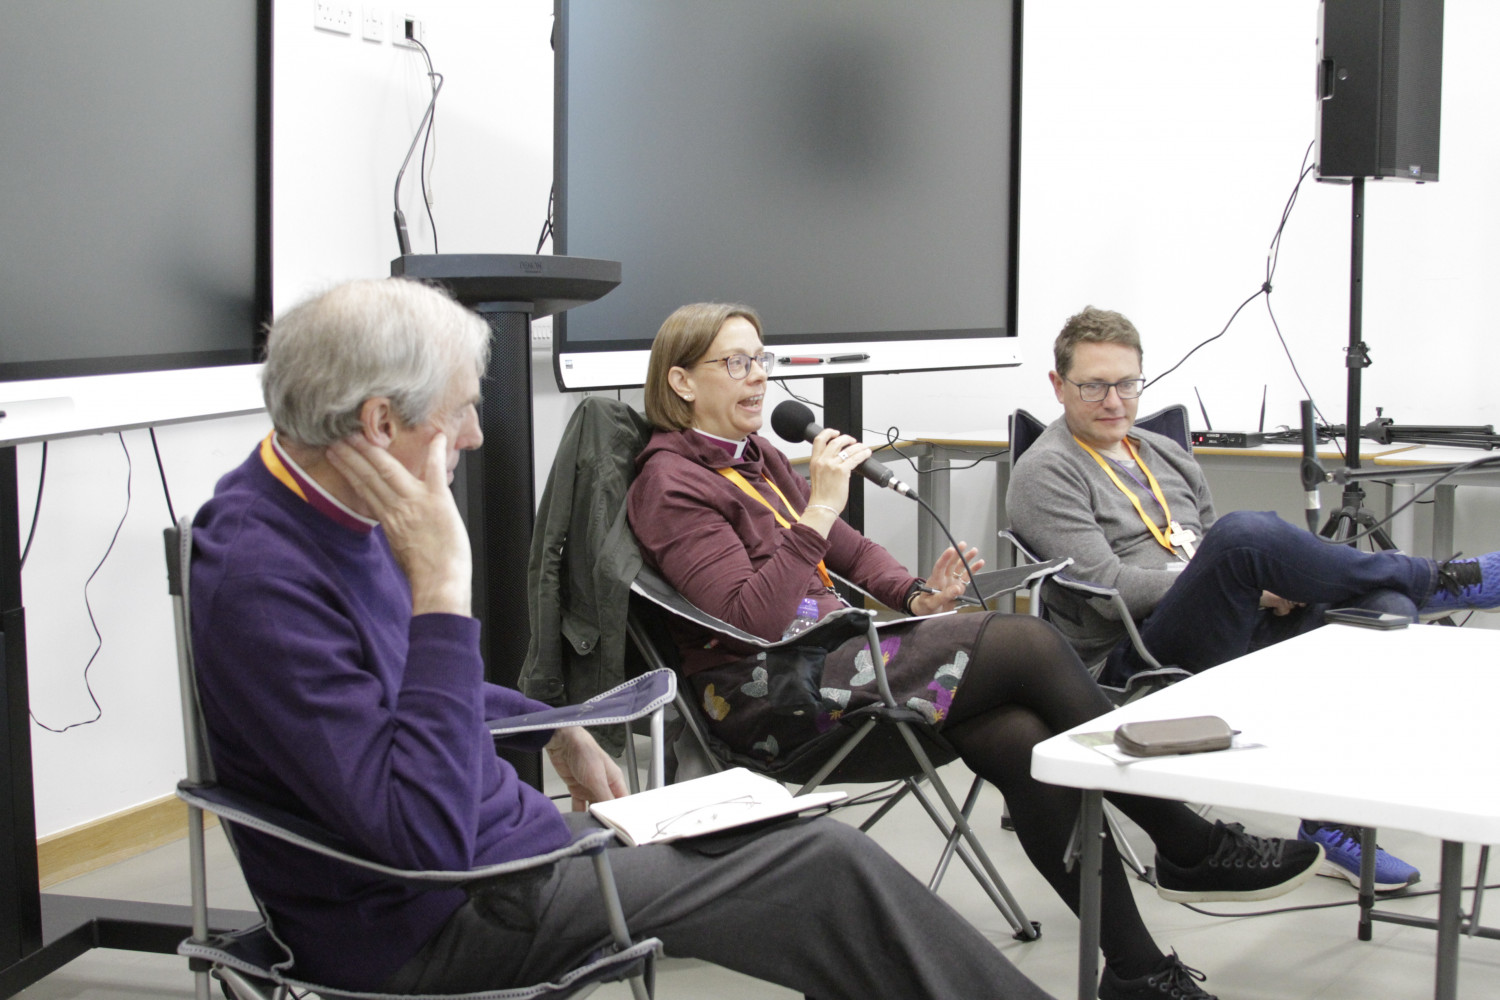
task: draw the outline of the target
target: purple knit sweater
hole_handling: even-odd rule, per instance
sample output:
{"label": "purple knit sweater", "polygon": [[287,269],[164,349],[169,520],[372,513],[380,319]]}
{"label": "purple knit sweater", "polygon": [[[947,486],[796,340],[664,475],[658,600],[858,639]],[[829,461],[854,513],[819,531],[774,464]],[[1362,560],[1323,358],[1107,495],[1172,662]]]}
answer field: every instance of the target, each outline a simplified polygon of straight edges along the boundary
{"label": "purple knit sweater", "polygon": [[[193,637],[209,743],[220,783],[316,821],[374,859],[405,868],[459,870],[552,850],[570,840],[556,806],[497,758],[484,721],[547,707],[483,680],[476,619],[446,614],[412,615],[409,588],[380,528],[363,532],[338,524],[294,494],[254,455],[219,481],[214,497],[197,514],[192,579]],[[246,880],[298,957],[297,975],[348,988],[375,989],[411,958],[465,900],[462,890],[422,891],[333,862],[245,829],[236,835]],[[544,732],[529,743],[534,750],[547,740]]]}

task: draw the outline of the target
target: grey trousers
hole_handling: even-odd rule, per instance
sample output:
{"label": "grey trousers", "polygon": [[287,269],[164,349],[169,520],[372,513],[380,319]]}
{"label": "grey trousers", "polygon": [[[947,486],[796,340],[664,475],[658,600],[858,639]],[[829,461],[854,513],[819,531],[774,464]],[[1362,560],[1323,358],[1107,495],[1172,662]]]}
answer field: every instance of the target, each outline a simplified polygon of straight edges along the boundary
{"label": "grey trousers", "polygon": [[[632,937],[659,937],[668,956],[700,959],[825,1000],[883,998],[895,1000],[994,998],[1041,1000],[1049,996],[1021,973],[964,918],[923,886],[868,837],[846,824],[826,818],[644,847],[611,849],[610,857]],[[385,985],[390,992],[457,992],[542,982],[578,964],[611,940],[591,861],[583,858],[566,860],[528,886],[476,890],[432,940]],[[585,819],[570,813],[574,825]]]}

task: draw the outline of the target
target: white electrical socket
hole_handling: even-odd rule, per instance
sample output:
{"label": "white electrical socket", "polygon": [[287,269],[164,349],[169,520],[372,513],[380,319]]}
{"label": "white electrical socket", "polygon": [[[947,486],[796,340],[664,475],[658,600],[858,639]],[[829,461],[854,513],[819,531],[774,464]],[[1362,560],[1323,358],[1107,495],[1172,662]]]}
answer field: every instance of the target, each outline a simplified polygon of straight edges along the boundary
{"label": "white electrical socket", "polygon": [[387,20],[387,13],[385,8],[366,6],[363,8],[362,35],[365,40],[376,42],[384,42]]}
{"label": "white electrical socket", "polygon": [[352,34],[354,29],[354,9],[349,0],[313,0],[313,24],[315,28],[343,34]]}
{"label": "white electrical socket", "polygon": [[394,45],[415,48],[412,39],[425,43],[425,28],[423,23],[416,15],[398,12],[392,16],[392,41]]}

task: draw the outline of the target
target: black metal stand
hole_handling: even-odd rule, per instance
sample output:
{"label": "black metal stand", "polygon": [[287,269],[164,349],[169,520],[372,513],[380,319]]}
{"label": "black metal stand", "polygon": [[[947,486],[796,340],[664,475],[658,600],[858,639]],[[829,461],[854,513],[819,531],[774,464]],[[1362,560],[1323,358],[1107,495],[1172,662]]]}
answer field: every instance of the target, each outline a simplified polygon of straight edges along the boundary
{"label": "black metal stand", "polygon": [[[1351,269],[1349,319],[1349,342],[1346,350],[1347,384],[1347,428],[1360,428],[1362,370],[1371,364],[1367,346],[1362,339],[1362,271],[1364,216],[1364,177],[1355,177],[1352,182]],[[1323,537],[1334,539],[1351,538],[1365,530],[1381,549],[1394,549],[1395,545],[1383,528],[1377,527],[1375,518],[1364,506],[1365,491],[1356,480],[1345,483],[1340,510],[1332,513],[1320,532]],[[1346,436],[1346,465],[1352,469],[1359,469],[1359,433],[1352,433]]]}
{"label": "black metal stand", "polygon": [[[824,414],[825,426],[834,428],[858,438],[863,437],[863,404],[862,377],[858,375],[840,375],[824,377]],[[863,533],[865,524],[864,481],[860,476],[853,476],[850,481],[848,500],[843,517],[852,527]]]}
{"label": "black metal stand", "polygon": [[[42,894],[39,887],[33,790],[24,605],[22,600],[16,448],[0,447],[0,630],[0,780],[6,787],[0,797],[0,997],[12,996],[92,948],[104,947],[171,954],[192,931],[189,906],[156,904]],[[258,921],[255,912],[213,911],[214,928],[228,931]]]}
{"label": "black metal stand", "polygon": [[[481,621],[481,651],[488,681],[516,687],[529,642],[527,574],[535,508],[531,362],[531,322],[595,300],[619,285],[621,270],[619,262],[555,256],[480,254],[410,254],[391,261],[391,274],[443,285],[462,303],[486,318],[492,333],[490,361],[481,381],[480,425],[486,442],[479,450],[465,454],[454,477],[453,491],[469,531],[473,561],[474,615]],[[500,751],[526,781],[541,788],[540,754]]]}

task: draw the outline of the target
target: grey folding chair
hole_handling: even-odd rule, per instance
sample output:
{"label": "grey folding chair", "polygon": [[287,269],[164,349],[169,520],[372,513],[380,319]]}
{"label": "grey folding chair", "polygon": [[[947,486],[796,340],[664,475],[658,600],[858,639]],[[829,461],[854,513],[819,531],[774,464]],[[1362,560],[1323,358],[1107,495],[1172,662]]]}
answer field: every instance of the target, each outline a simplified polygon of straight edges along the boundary
{"label": "grey folding chair", "polygon": [[[554,981],[530,986],[451,995],[453,1000],[529,1000],[542,997],[583,997],[604,982],[629,979],[635,1000],[649,1000],[654,991],[654,962],[662,947],[658,938],[630,939],[606,849],[617,841],[612,830],[587,831],[564,847],[546,854],[465,871],[412,871],[394,868],[354,854],[342,839],[311,822],[217,784],[199,703],[192,644],[188,580],[192,549],[191,521],[186,518],[165,532],[169,591],[173,600],[188,776],[178,784],[177,795],[188,805],[193,934],[178,946],[195,975],[196,1000],[209,1000],[210,977],[219,979],[226,995],[235,1000],[279,1000],[309,991],[323,997],[398,1000],[394,995],[345,990],[303,981],[293,971],[293,952],[276,934],[271,917],[257,901],[262,922],[239,930],[211,934],[206,889],[203,813],[217,814],[233,848],[236,827],[243,826],[316,853],[387,877],[433,888],[450,888],[481,879],[501,878],[575,856],[591,856],[614,940],[611,946]],[[567,725],[624,722],[652,715],[654,733],[660,733],[663,708],[675,695],[675,676],[658,670],[582,704],[490,723],[494,736]],[[657,778],[662,774],[658,758],[652,767]]]}
{"label": "grey folding chair", "polygon": [[[928,887],[935,892],[956,853],[1022,941],[1039,936],[1039,925],[1029,921],[970,826],[969,820],[983,783],[976,777],[962,806],[955,801],[935,769],[958,755],[923,715],[894,701],[881,654],[871,656],[881,703],[843,716],[839,725],[772,764],[737,752],[712,735],[696,699],[679,691],[677,706],[683,723],[710,769],[741,766],[783,782],[799,784],[798,794],[809,792],[826,782],[901,782],[901,789],[860,826],[867,831],[906,795],[913,796],[944,836],[945,845]],[[735,643],[768,652],[794,646],[819,646],[828,651],[860,635],[878,652],[879,640],[873,612],[849,607],[824,617],[816,626],[789,639],[770,643],[697,609],[651,569],[643,567],[633,583],[628,630],[632,642],[647,662],[657,668],[677,666],[677,649],[668,624],[674,617],[709,630]],[[1019,587],[1058,571],[1067,561],[1010,570],[1003,583]],[[986,596],[994,597],[999,581],[992,576]],[[941,809],[930,800],[924,785],[938,798]]]}
{"label": "grey folding chair", "polygon": [[[1114,606],[1136,652],[1149,667],[1131,678],[1123,688],[1103,687],[1107,694],[1120,705],[1191,675],[1181,668],[1160,664],[1147,648],[1123,598],[1115,587],[1082,579],[1070,573],[1061,572],[1037,581],[1030,607],[1031,613],[1046,618],[1046,588],[1056,587],[1086,598],[1104,598]],[[1164,434],[1191,454],[1187,408],[1181,404],[1174,404],[1137,420],[1135,426]],[[1024,409],[1016,409],[1010,421],[1010,460],[1013,476],[1015,464],[1047,426]],[[1013,529],[1002,529],[999,533],[1001,539],[1014,547],[1017,564],[1037,563],[1041,559]],[[1105,661],[1101,659],[1087,665],[1097,679]]]}

